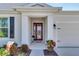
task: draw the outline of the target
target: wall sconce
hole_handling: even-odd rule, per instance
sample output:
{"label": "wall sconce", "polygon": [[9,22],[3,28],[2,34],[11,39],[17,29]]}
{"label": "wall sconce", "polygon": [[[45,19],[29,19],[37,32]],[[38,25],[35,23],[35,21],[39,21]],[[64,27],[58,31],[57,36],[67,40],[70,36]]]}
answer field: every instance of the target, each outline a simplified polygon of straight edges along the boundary
{"label": "wall sconce", "polygon": [[53,24],[53,28],[56,29],[56,24]]}

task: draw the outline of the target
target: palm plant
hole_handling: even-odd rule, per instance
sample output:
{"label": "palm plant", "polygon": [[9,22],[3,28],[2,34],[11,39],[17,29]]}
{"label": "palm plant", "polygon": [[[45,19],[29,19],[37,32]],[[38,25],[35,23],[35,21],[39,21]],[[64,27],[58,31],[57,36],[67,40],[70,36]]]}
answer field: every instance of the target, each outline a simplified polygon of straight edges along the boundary
{"label": "palm plant", "polygon": [[48,39],[47,44],[48,51],[52,51],[53,49],[56,45],[56,44],[53,40],[49,40]]}

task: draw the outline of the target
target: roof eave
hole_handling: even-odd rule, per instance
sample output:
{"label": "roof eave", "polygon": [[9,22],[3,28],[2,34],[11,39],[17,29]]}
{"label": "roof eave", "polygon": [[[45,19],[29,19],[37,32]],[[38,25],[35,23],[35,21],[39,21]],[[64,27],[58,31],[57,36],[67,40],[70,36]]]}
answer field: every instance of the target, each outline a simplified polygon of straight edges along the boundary
{"label": "roof eave", "polygon": [[62,11],[62,7],[51,7],[53,8],[49,7],[43,7],[45,8],[41,7],[25,7],[27,8],[21,7],[23,8],[19,7],[17,8],[12,8],[16,11],[24,12],[27,11],[25,12],[29,11],[27,12],[31,11],[29,12],[36,11],[42,11],[46,12],[44,11],[48,12],[46,11],[53,12],[57,12]]}

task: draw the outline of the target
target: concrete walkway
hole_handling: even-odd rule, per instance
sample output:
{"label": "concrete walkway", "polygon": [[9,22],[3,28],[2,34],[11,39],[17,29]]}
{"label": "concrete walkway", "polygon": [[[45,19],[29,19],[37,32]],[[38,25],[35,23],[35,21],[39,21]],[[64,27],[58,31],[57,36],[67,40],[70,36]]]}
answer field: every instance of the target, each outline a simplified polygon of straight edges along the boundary
{"label": "concrete walkway", "polygon": [[39,43],[35,41],[28,47],[31,49],[38,49],[42,50],[47,48],[45,44],[43,42]]}
{"label": "concrete walkway", "polygon": [[42,50],[46,49],[46,45],[42,42],[38,43],[40,42],[34,41],[29,47],[32,51],[31,50],[30,56],[44,56],[44,51]]}
{"label": "concrete walkway", "polygon": [[42,49],[32,49],[30,56],[44,56],[44,53]]}

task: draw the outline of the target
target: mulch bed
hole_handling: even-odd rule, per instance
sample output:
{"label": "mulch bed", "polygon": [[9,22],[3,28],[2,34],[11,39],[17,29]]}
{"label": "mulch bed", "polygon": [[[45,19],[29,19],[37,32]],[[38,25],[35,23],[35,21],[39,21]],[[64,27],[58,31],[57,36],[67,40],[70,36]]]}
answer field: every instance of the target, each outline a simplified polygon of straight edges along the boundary
{"label": "mulch bed", "polygon": [[[21,56],[29,56],[32,50],[30,49],[29,48],[28,52]],[[18,52],[22,52],[19,50],[21,48],[18,48]]]}
{"label": "mulch bed", "polygon": [[58,56],[56,52],[54,51],[55,50],[49,51],[45,49],[46,50],[42,50],[44,51],[44,55],[47,56]]}

